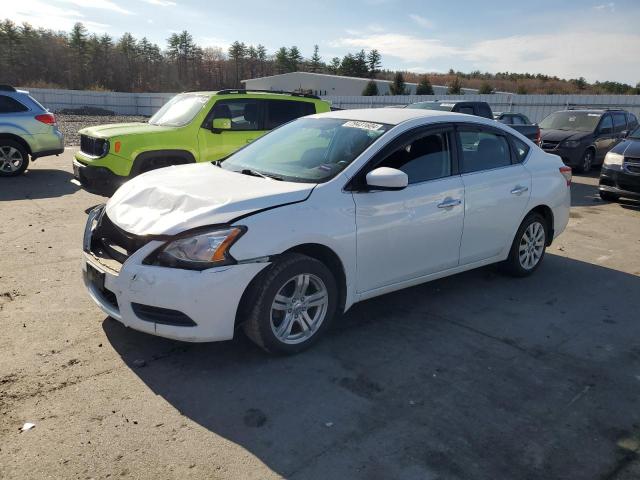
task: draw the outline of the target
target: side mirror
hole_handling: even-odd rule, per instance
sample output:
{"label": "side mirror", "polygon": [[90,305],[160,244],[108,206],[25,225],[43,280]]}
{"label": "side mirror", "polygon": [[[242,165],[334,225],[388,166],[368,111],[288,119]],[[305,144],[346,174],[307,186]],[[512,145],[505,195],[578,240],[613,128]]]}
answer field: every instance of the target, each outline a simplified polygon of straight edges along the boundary
{"label": "side mirror", "polygon": [[630,131],[628,130],[623,130],[620,135],[621,135],[621,138],[627,138],[630,133]]}
{"label": "side mirror", "polygon": [[386,167],[380,167],[373,170],[366,175],[366,182],[369,187],[381,190],[402,190],[408,186],[408,178],[407,174],[397,169]]}
{"label": "side mirror", "polygon": [[229,118],[215,118],[213,119],[212,128],[212,132],[215,133],[220,133],[225,130],[230,130],[231,128],[231,119]]}

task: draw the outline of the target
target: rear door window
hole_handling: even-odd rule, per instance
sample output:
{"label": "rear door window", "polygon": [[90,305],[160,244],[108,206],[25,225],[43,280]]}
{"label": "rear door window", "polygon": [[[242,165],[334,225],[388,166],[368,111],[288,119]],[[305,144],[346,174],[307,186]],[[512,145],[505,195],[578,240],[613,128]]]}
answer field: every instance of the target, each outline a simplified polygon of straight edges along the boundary
{"label": "rear door window", "polygon": [[270,130],[289,122],[298,118],[316,113],[314,104],[310,102],[283,100],[268,100],[266,103],[266,129]]}
{"label": "rear door window", "polygon": [[514,116],[513,117],[513,124],[516,125],[524,125],[525,123],[521,116],[516,115]]}
{"label": "rear door window", "polygon": [[492,113],[490,107],[485,104],[481,103],[477,105],[477,115],[483,117],[488,118],[492,118]]}
{"label": "rear door window", "polygon": [[614,130],[615,133],[619,133],[626,129],[626,121],[624,113],[615,113],[611,116],[613,116],[613,120]]}
{"label": "rear door window", "polygon": [[465,114],[474,115],[474,111],[472,107],[470,106],[461,106],[456,109],[457,112]]}
{"label": "rear door window", "polygon": [[636,129],[634,128],[638,127],[638,121],[635,115],[631,113],[628,113],[628,128],[630,131]]}
{"label": "rear door window", "polygon": [[28,111],[28,108],[21,103],[14,99],[8,96],[4,95],[0,95],[0,114],[18,113]]}
{"label": "rear door window", "polygon": [[505,136],[484,129],[468,128],[463,127],[458,130],[458,137],[462,152],[462,173],[469,173],[503,167],[511,165],[511,156],[509,144]]}

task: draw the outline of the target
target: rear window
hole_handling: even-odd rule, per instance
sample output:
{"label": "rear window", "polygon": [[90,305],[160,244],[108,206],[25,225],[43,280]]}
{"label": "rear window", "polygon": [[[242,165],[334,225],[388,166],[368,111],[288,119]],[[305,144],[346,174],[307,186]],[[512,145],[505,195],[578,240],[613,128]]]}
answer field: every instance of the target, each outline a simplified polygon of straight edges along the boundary
{"label": "rear window", "polygon": [[16,113],[21,112],[28,111],[28,108],[21,103],[14,99],[5,95],[0,95],[0,114],[5,113]]}
{"label": "rear window", "polygon": [[315,105],[310,102],[297,101],[279,100],[269,100],[267,103],[267,115],[266,128],[270,130],[300,117],[315,114]]}

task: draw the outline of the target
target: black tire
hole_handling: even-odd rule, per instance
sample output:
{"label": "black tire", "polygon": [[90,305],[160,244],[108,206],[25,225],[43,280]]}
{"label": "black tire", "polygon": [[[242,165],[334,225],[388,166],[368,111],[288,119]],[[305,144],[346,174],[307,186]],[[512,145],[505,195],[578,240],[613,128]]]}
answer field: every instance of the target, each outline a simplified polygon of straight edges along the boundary
{"label": "black tire", "polygon": [[[548,240],[548,227],[546,219],[541,215],[537,213],[531,213],[524,219],[517,232],[513,241],[509,255],[507,259],[503,264],[504,270],[510,275],[518,277],[524,277],[532,274],[540,265],[543,261]],[[540,255],[535,264],[527,269],[522,263],[520,256],[521,245],[524,241],[523,238],[529,227],[536,223],[540,224],[544,233],[544,237],[542,240],[542,250]]]}
{"label": "black tire", "polygon": [[616,202],[619,200],[619,196],[613,193],[606,191],[600,190],[599,193],[600,198],[604,201],[612,202]]}
{"label": "black tire", "polygon": [[[10,139],[0,139],[0,177],[12,177],[20,175],[26,170],[29,164],[29,156],[27,151],[22,144]],[[11,158],[13,161],[13,167],[9,166],[8,160]],[[18,155],[20,156],[20,160],[18,164]],[[15,166],[17,163],[18,165],[16,169]]]}
{"label": "black tire", "polygon": [[581,173],[587,173],[592,169],[595,156],[594,151],[589,147],[584,153],[581,159],[580,163],[576,168],[577,171]]}
{"label": "black tire", "polygon": [[[338,301],[338,291],[335,278],[331,271],[321,262],[315,259],[304,255],[291,253],[283,255],[262,275],[253,287],[251,294],[245,296],[245,301],[251,303],[241,306],[246,316],[241,320],[244,332],[255,343],[269,353],[282,354],[294,354],[302,351],[313,345],[329,327],[335,317]],[[274,331],[279,325],[272,325],[272,306],[278,294],[293,282],[295,277],[301,275],[308,275],[314,278],[314,282],[320,280],[327,291],[327,304],[324,308],[324,315],[315,330],[309,328],[309,337],[299,341],[299,343],[287,343],[279,338]],[[296,326],[300,329],[301,322],[289,320],[293,327],[289,330],[293,333]],[[281,314],[292,316],[292,310],[283,310]],[[316,308],[322,307],[310,307],[310,311],[317,312]]]}

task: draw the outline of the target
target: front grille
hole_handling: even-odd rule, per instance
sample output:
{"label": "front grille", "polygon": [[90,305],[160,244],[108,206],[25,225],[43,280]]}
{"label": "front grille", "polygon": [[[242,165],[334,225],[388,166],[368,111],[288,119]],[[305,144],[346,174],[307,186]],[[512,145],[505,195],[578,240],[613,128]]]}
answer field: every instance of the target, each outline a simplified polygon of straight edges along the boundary
{"label": "front grille", "polygon": [[105,212],[98,222],[92,236],[91,245],[91,252],[98,257],[108,257],[122,264],[134,253],[149,242],[149,238],[128,233],[116,226],[109,218]]}
{"label": "front grille", "polygon": [[93,138],[86,135],[80,135],[80,143],[81,151],[87,155],[95,157],[102,157],[105,153],[105,145],[107,141],[105,139]]}
{"label": "front grille", "polygon": [[639,158],[635,158],[625,157],[624,160],[624,166],[623,168],[628,172],[634,174],[640,175],[640,160]]}
{"label": "front grille", "polygon": [[553,150],[557,148],[560,142],[554,141],[542,140],[540,145],[542,149],[547,150]]}

